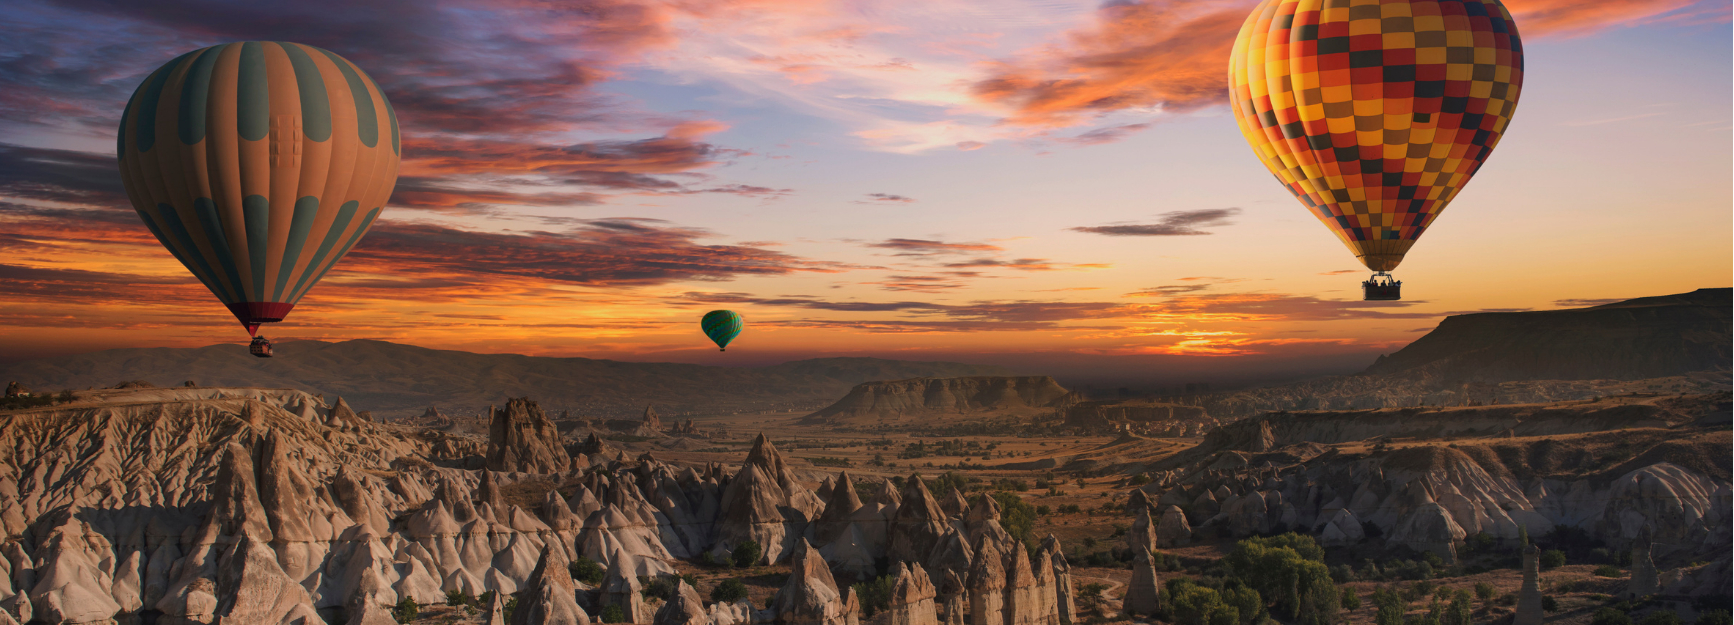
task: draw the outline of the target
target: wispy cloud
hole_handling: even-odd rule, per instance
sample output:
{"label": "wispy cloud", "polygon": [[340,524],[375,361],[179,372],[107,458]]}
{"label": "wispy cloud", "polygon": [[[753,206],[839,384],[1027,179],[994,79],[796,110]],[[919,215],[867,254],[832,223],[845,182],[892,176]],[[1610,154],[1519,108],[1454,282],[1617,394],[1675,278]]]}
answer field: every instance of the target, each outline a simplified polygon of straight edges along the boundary
{"label": "wispy cloud", "polygon": [[1074,227],[1068,230],[1112,236],[1193,236],[1213,234],[1201,228],[1216,228],[1232,225],[1230,218],[1240,213],[1239,208],[1225,208],[1221,209],[1205,209],[1164,213],[1158,222],[1150,224],[1123,223],[1100,226]]}

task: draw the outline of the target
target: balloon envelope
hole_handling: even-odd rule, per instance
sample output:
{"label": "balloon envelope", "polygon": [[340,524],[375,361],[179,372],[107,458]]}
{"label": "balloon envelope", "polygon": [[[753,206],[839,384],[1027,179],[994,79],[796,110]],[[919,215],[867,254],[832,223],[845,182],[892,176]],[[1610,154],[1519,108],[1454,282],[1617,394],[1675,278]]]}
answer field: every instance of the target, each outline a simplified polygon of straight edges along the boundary
{"label": "balloon envelope", "polygon": [[1394,269],[1411,246],[1481,166],[1506,129],[1519,96],[1524,66],[1521,42],[1509,12],[1496,0],[1264,0],[1247,18],[1234,45],[1229,71],[1232,109],[1244,135],[1260,159],[1287,189],[1340,237],[1366,266],[1378,272]]}
{"label": "balloon envelope", "polygon": [[124,112],[116,144],[124,186],[138,214],[157,239],[251,330],[259,323],[278,321],[351,249],[376,219],[395,186],[400,160],[399,130],[391,105],[375,83],[357,66],[331,52],[297,43],[241,42],[194,50],[156,69],[134,93]]}
{"label": "balloon envelope", "polygon": [[726,351],[726,346],[744,329],[744,321],[738,313],[726,310],[719,310],[706,313],[701,320],[701,327],[704,333],[718,345],[719,349]]}

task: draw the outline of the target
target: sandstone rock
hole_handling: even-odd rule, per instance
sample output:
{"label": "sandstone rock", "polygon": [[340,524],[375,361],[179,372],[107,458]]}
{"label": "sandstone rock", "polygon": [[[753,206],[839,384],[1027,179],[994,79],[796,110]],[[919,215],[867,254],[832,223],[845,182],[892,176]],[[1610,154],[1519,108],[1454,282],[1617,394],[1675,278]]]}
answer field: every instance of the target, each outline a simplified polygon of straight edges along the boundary
{"label": "sandstone rock", "polygon": [[1159,582],[1149,552],[1140,552],[1135,557],[1132,577],[1127,586],[1123,600],[1123,611],[1129,615],[1141,615],[1148,616],[1156,614],[1160,608]]}
{"label": "sandstone rock", "polygon": [[712,625],[712,619],[705,613],[702,600],[694,588],[683,580],[678,582],[675,594],[655,615],[654,625]]}
{"label": "sandstone rock", "polygon": [[1519,591],[1515,615],[1512,621],[1513,625],[1539,625],[1543,620],[1542,596],[1539,587],[1538,562],[1539,550],[1532,544],[1526,542],[1522,547],[1522,584]]}
{"label": "sandstone rock", "polygon": [[984,545],[978,552],[965,584],[969,598],[969,625],[1001,625],[1006,621],[1004,616],[1006,578],[1001,555],[990,545]]}
{"label": "sandstone rock", "polygon": [[[642,588],[636,576],[630,574],[623,569],[619,560],[609,567],[601,592],[601,603],[602,607],[619,606],[628,623],[635,623],[649,620],[652,616],[645,604],[641,592]],[[513,625],[519,625],[515,621]]]}
{"label": "sandstone rock", "polygon": [[[563,548],[550,543],[543,550],[535,568],[526,581],[519,595],[519,602],[513,613],[511,621],[512,625],[589,625],[591,621],[586,612],[579,607],[575,600],[575,585],[570,576]],[[633,620],[640,618],[636,613]]]}
{"label": "sandstone rock", "polygon": [[1184,513],[1178,506],[1170,505],[1163,512],[1160,524],[1156,529],[1156,539],[1155,546],[1159,548],[1182,546],[1190,543],[1192,535],[1192,530]]}
{"label": "sandstone rock", "polygon": [[108,543],[99,535],[90,536],[86,525],[68,513],[64,522],[53,529],[45,539],[35,558],[41,564],[37,571],[37,581],[29,591],[29,604],[34,612],[30,619],[56,623],[88,623],[103,622],[121,609],[108,591],[113,579],[99,564],[103,553],[93,551],[87,540],[94,538],[103,547]]}
{"label": "sandstone rock", "polygon": [[1134,552],[1143,551],[1147,552],[1157,547],[1160,541],[1157,530],[1157,523],[1153,521],[1151,508],[1141,505],[1136,512],[1137,516],[1125,538],[1127,548]]}
{"label": "sandstone rock", "polygon": [[830,493],[824,510],[814,525],[815,543],[821,545],[827,545],[838,538],[851,523],[853,515],[864,506],[857,493],[852,480],[845,470],[840,474]]}
{"label": "sandstone rock", "polygon": [[889,613],[889,624],[894,625],[939,625],[935,602],[935,590],[925,570],[918,564],[911,566],[899,562],[896,574],[896,581],[891,594]]}
{"label": "sandstone rock", "polygon": [[1042,625],[1048,621],[1050,602],[1043,596],[1052,590],[1039,586],[1026,550],[1020,545],[1014,545],[1006,559],[1010,563],[1006,571],[1006,586],[1004,592],[1004,611],[1007,625]]}
{"label": "sandstone rock", "polygon": [[505,407],[492,411],[487,465],[490,470],[533,473],[560,473],[568,467],[570,460],[555,425],[547,420],[537,404],[527,398],[510,399]]}
{"label": "sandstone rock", "polygon": [[779,622],[794,625],[843,625],[846,617],[845,603],[824,561],[805,539],[797,541],[795,552],[791,556],[792,569],[789,579],[773,598],[772,609]]}
{"label": "sandstone rock", "polygon": [[1051,534],[1043,541],[1042,550],[1051,565],[1054,579],[1053,591],[1055,610],[1054,614],[1058,623],[1071,623],[1078,619],[1078,612],[1075,605],[1075,591],[1071,577],[1069,564],[1065,558],[1058,539]]}

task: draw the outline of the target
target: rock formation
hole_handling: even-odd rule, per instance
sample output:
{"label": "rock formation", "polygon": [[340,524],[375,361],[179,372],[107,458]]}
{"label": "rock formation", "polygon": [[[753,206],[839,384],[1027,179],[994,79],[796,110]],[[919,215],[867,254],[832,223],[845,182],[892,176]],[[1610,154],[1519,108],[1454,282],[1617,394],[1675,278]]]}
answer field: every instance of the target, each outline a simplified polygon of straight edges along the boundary
{"label": "rock formation", "polygon": [[656,613],[653,625],[712,625],[713,620],[704,610],[703,602],[698,593],[692,586],[682,580],[677,583],[675,594]]}
{"label": "rock formation", "polygon": [[1631,555],[1631,576],[1626,590],[1620,596],[1626,599],[1635,599],[1655,594],[1660,590],[1658,572],[1651,556],[1651,528],[1647,524],[1641,531],[1638,538],[1633,541],[1630,551]]}
{"label": "rock formation", "polygon": [[947,528],[947,516],[934,499],[922,480],[910,479],[902,494],[902,501],[889,527],[889,555],[894,561],[907,562],[923,562],[939,543]]}
{"label": "rock formation", "polygon": [[1050,408],[1068,396],[1069,392],[1048,376],[1019,377],[918,378],[892,381],[867,382],[857,385],[842,399],[828,407],[803,418],[802,423],[841,423],[854,421],[907,420],[927,417],[992,411],[996,414],[1034,414]]}
{"label": "rock formation", "polygon": [[990,545],[986,545],[978,552],[965,584],[969,599],[969,625],[1003,625],[1004,620],[1006,577],[1001,555]]}
{"label": "rock formation", "polygon": [[1160,608],[1159,582],[1149,552],[1138,552],[1135,557],[1131,580],[1128,584],[1123,599],[1123,610],[1126,614],[1149,616],[1156,614]]}
{"label": "rock formation", "polygon": [[910,565],[899,563],[896,573],[896,581],[891,594],[888,620],[890,625],[939,625],[935,601],[936,591],[926,572],[920,564]]}
{"label": "rock formation", "polygon": [[787,582],[774,597],[772,607],[778,622],[794,625],[844,625],[848,612],[846,602],[837,587],[823,558],[804,540],[799,540],[791,558],[792,570]]}
{"label": "rock formation", "polygon": [[586,612],[579,607],[575,599],[576,586],[569,573],[563,547],[550,542],[543,549],[536,566],[523,586],[518,597],[519,601],[511,620],[512,625],[589,625],[591,621]]}
{"label": "rock formation", "polygon": [[645,604],[641,592],[642,588],[636,575],[631,574],[624,569],[621,560],[616,560],[607,571],[605,580],[601,589],[601,606],[605,608],[609,606],[618,606],[628,623],[636,623],[649,620],[652,616]]}
{"label": "rock formation", "polygon": [[1521,548],[1522,568],[1522,584],[1518,594],[1518,601],[1512,625],[1540,625],[1543,620],[1542,596],[1539,585],[1539,549],[1525,540]]}
{"label": "rock formation", "polygon": [[493,410],[490,423],[487,468],[496,471],[539,473],[559,473],[568,470],[570,460],[554,424],[547,419],[537,404],[527,398],[510,399],[505,407]]}
{"label": "rock formation", "polygon": [[1075,591],[1072,580],[1069,564],[1065,558],[1058,539],[1050,534],[1043,542],[1042,551],[1051,566],[1054,578],[1053,593],[1055,600],[1054,615],[1058,623],[1073,623],[1080,617],[1075,604]]}

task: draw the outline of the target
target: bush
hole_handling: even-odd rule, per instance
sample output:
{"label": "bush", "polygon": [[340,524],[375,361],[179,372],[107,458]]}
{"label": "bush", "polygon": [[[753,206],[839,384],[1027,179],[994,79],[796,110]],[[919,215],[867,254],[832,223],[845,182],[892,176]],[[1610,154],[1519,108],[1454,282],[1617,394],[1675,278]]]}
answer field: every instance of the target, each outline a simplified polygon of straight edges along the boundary
{"label": "bush", "polygon": [[1645,616],[1640,622],[1640,625],[1682,625],[1682,620],[1677,613],[1671,610],[1662,610],[1658,609]]}
{"label": "bush", "polygon": [[605,580],[606,572],[600,564],[584,556],[579,556],[569,564],[569,574],[575,580],[592,585],[599,585]]}
{"label": "bush", "polygon": [[854,584],[853,588],[859,599],[862,612],[861,617],[865,619],[889,608],[895,584],[895,577],[888,575],[883,575],[871,581]]}
{"label": "bush", "polygon": [[1477,598],[1483,601],[1490,601],[1495,597],[1496,591],[1494,587],[1490,583],[1484,582],[1477,582],[1474,587],[1474,593]]}
{"label": "bush", "polygon": [[460,590],[451,590],[446,593],[446,605],[451,606],[464,606],[473,604],[475,599],[466,593]]}
{"label": "bush", "polygon": [[744,583],[739,578],[731,578],[724,581],[711,591],[710,598],[715,602],[732,604],[748,596],[748,591]]}
{"label": "bush", "polygon": [[1628,615],[1621,611],[1606,607],[1597,610],[1592,616],[1590,623],[1593,625],[1631,625],[1631,621]]}
{"label": "bush", "polygon": [[1593,574],[1600,577],[1617,578],[1622,576],[1622,572],[1617,567],[1610,565],[1601,565],[1593,570]]}
{"label": "bush", "polygon": [[678,591],[679,583],[684,580],[688,585],[696,586],[696,579],[692,574],[684,575],[661,574],[645,582],[640,593],[646,598],[658,598],[665,602],[671,601]]}
{"label": "bush", "polygon": [[1700,613],[1700,614],[1694,625],[1730,625],[1731,621],[1730,610],[1720,609],[1722,610],[1708,610]]}
{"label": "bush", "polygon": [[1407,609],[1407,604],[1397,593],[1385,588],[1378,588],[1372,595],[1372,601],[1377,607],[1375,621],[1377,625],[1404,625],[1404,614]]}
{"label": "bush", "polygon": [[1026,502],[1019,495],[1001,490],[991,495],[1000,506],[1002,513],[1000,524],[1014,539],[1023,544],[1035,544],[1034,530],[1037,513],[1034,506]]}
{"label": "bush", "polygon": [[1544,569],[1551,569],[1566,565],[1566,555],[1564,551],[1556,549],[1541,552],[1539,559],[1540,568]]}
{"label": "bush", "polygon": [[1468,593],[1454,593],[1449,607],[1445,610],[1441,625],[1472,625],[1472,609]]}
{"label": "bush", "polygon": [[1559,605],[1557,599],[1551,595],[1546,595],[1542,597],[1541,605],[1543,610],[1547,612],[1557,612],[1559,609]]}
{"label": "bush", "polygon": [[518,606],[519,599],[515,595],[508,598],[502,609],[503,617],[506,622],[510,622],[513,614]]}
{"label": "bush", "polygon": [[1339,593],[1341,600],[1341,609],[1349,611],[1357,610],[1362,606],[1362,601],[1358,594],[1349,588],[1340,588]]}
{"label": "bush", "polygon": [[602,623],[622,623],[626,622],[626,616],[622,608],[617,605],[611,605],[604,607],[599,616]]}
{"label": "bush", "polygon": [[760,545],[755,541],[748,540],[743,542],[734,549],[731,555],[731,558],[736,567],[744,568],[753,566],[757,564],[761,558],[763,553]]}
{"label": "bush", "polygon": [[419,611],[419,606],[413,598],[405,597],[391,610],[392,616],[397,623],[408,623],[416,619]]}
{"label": "bush", "polygon": [[1293,620],[1303,625],[1325,625],[1335,620],[1341,603],[1336,586],[1323,560],[1323,550],[1312,537],[1293,533],[1275,536],[1251,538],[1239,541],[1224,560],[1237,577],[1263,597],[1274,602],[1274,615],[1285,620]]}

